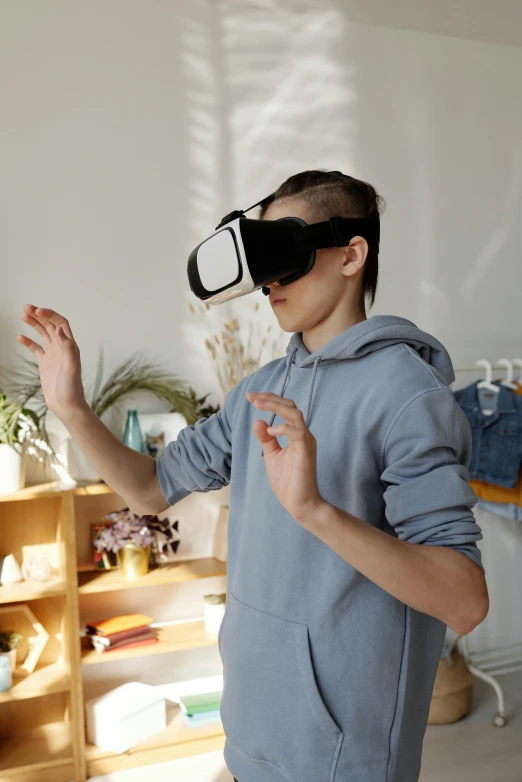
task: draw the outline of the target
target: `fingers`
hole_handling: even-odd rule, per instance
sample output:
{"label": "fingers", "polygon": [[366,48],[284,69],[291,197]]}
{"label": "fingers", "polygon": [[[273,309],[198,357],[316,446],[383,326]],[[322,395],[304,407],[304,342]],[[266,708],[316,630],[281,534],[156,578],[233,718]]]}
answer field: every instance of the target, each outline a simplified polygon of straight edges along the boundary
{"label": "fingers", "polygon": [[64,332],[69,339],[74,340],[70,326],[66,318],[49,308],[37,308],[32,305],[25,305],[24,311],[39,322],[45,329],[51,338],[54,336],[57,326],[61,326]]}
{"label": "fingers", "polygon": [[302,411],[296,407],[293,400],[283,398],[269,392],[253,395],[251,392],[247,392],[247,397],[256,408],[275,412],[286,421],[295,426],[307,429]]}
{"label": "fingers", "polygon": [[266,431],[270,436],[274,437],[283,435],[287,436],[289,441],[307,440],[308,432],[301,427],[298,427],[286,424],[279,424],[274,426],[267,426]]}
{"label": "fingers", "polygon": [[26,347],[38,358],[44,354],[43,348],[32,340],[27,337],[23,335],[18,335],[17,338],[20,343]]}
{"label": "fingers", "polygon": [[289,406],[295,406],[295,402],[291,399],[286,397],[283,397],[271,392],[255,392],[249,391],[245,393],[250,402],[256,401],[269,401],[271,400],[280,402]]}
{"label": "fingers", "polygon": [[44,326],[36,318],[29,314],[24,307],[24,312],[21,317],[22,320],[35,329],[42,338],[42,339],[47,347],[50,344],[51,338],[48,332]]}
{"label": "fingers", "polygon": [[67,336],[62,325],[58,325],[56,329],[56,338],[58,342],[64,351],[67,351],[74,348],[75,344],[74,341]]}
{"label": "fingers", "polygon": [[254,432],[263,447],[263,452],[264,456],[272,455],[283,450],[277,441],[276,437],[268,432],[268,427],[265,421],[259,419],[254,422],[253,426]]}

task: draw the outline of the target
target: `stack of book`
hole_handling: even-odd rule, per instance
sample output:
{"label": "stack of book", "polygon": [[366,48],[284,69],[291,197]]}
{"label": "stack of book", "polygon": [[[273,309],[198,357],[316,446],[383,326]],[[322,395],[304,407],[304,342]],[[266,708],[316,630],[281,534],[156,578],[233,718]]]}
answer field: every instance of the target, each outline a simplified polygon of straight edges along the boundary
{"label": "stack of book", "polygon": [[179,702],[182,718],[185,724],[192,727],[216,722],[220,720],[220,706],[222,691],[189,693],[179,695]]}
{"label": "stack of book", "polygon": [[106,653],[116,649],[126,649],[158,643],[158,639],[155,632],[151,627],[152,618],[139,614],[127,614],[112,617],[88,624],[86,628],[87,635],[96,651],[100,653]]}

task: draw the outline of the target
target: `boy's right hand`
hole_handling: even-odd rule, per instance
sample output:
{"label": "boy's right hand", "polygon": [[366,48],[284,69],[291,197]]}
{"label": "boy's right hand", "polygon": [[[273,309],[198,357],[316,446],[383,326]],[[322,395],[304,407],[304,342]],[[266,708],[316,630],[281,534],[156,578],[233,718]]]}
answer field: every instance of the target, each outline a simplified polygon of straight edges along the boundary
{"label": "boy's right hand", "polygon": [[45,308],[37,308],[30,304],[26,304],[21,318],[41,336],[45,348],[24,335],[17,335],[18,341],[30,350],[37,359],[43,393],[48,408],[62,421],[87,404],[85,398],[81,374],[80,352],[67,320],[53,310]]}

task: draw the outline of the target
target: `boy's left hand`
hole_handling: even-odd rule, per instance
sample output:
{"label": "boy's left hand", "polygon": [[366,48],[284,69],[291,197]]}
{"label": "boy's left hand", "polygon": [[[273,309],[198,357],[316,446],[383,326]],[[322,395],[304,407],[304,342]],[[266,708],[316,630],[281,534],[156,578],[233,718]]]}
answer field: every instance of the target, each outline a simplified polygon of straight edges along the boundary
{"label": "boy's left hand", "polygon": [[[294,401],[269,392],[254,393],[249,391],[245,397],[258,409],[274,412],[283,419],[286,423],[269,427],[266,421],[259,419],[254,422],[253,429],[263,448],[265,466],[269,481],[280,503],[294,519],[305,527],[324,502],[318,489],[316,464],[317,446],[316,440],[305,423],[303,414],[296,406]],[[288,439],[288,446],[282,449],[277,440],[277,435],[285,435]]]}

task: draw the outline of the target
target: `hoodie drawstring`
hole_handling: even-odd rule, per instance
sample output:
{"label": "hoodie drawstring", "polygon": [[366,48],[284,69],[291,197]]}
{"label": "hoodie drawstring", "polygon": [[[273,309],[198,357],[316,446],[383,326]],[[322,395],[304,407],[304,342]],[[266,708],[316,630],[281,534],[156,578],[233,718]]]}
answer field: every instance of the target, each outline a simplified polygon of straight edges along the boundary
{"label": "hoodie drawstring", "polygon": [[311,405],[312,401],[313,391],[316,374],[317,369],[320,359],[319,355],[314,361],[311,383],[310,384],[308,400],[306,416],[305,417],[305,424],[309,425]]}
{"label": "hoodie drawstring", "polygon": [[[318,365],[322,357],[318,356],[314,360],[312,376],[309,388],[305,418],[304,420],[307,426],[309,425],[311,406],[316,375]],[[294,357],[297,351],[297,346],[287,360],[286,370],[279,396],[283,396],[289,381],[291,366]],[[277,414],[273,413],[269,421],[269,426],[271,426]]]}

